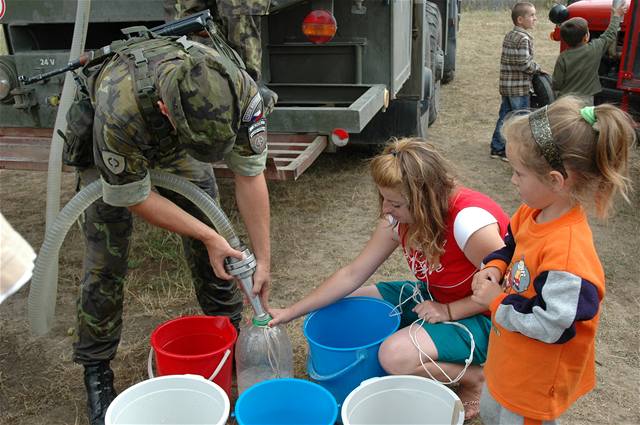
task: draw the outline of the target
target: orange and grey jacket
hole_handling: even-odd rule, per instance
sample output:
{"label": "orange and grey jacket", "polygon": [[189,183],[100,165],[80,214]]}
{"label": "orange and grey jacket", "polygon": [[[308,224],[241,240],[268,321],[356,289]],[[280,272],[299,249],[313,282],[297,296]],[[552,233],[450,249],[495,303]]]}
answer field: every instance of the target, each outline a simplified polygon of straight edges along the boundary
{"label": "orange and grey jacket", "polygon": [[487,385],[492,396],[504,407],[525,417],[543,420],[556,419],[576,400],[595,386],[595,337],[599,316],[599,305],[605,293],[604,273],[596,252],[586,216],[581,207],[576,207],[558,219],[545,223],[536,223],[535,219],[539,212],[523,204],[513,216],[505,240],[506,246],[485,258],[484,265],[498,267],[503,273],[503,293],[490,303],[492,324],[487,361],[484,370]]}

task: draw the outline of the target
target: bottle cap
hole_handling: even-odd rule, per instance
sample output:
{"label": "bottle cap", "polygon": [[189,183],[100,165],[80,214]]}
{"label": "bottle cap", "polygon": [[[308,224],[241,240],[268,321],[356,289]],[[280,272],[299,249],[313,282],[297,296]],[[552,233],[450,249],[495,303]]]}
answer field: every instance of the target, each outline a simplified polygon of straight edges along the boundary
{"label": "bottle cap", "polygon": [[253,325],[255,326],[259,326],[263,327],[268,325],[267,324],[272,320],[272,317],[267,313],[266,313],[259,316],[254,316],[252,320]]}

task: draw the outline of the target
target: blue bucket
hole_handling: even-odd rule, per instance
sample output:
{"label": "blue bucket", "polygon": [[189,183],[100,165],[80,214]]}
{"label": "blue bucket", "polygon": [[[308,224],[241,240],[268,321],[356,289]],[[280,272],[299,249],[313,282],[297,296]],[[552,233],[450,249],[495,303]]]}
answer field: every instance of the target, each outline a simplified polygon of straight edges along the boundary
{"label": "blue bucket", "polygon": [[250,387],[241,394],[235,405],[235,416],[239,425],[289,424],[328,425],[333,425],[337,419],[338,408],[334,398],[327,390],[312,382],[300,379],[284,378],[264,381]]}
{"label": "blue bucket", "polygon": [[383,300],[367,297],[348,297],[310,314],[304,322],[304,334],[309,344],[309,355],[307,363],[307,371],[310,378],[331,392],[340,406],[347,395],[363,381],[367,379],[387,375],[378,362],[378,351],[381,343],[398,329],[400,322],[399,315],[390,316],[394,306]]}

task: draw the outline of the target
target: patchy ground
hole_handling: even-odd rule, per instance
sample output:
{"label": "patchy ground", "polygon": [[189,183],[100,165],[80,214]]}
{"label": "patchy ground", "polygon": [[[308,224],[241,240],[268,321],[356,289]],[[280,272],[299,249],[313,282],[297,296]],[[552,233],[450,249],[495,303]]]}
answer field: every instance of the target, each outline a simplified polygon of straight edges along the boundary
{"label": "patchy ground", "polygon": [[[376,198],[366,165],[367,153],[354,151],[323,155],[297,182],[273,182],[269,183],[272,208],[273,281],[272,304],[279,307],[301,297],[336,269],[354,257],[366,240],[376,219]],[[75,307],[82,257],[82,241],[75,225],[62,248],[56,318],[53,330],[44,338],[30,336],[26,315],[27,287],[0,306],[0,424],[31,425],[86,424],[81,367],[71,362]],[[563,419],[562,424],[640,424],[638,403],[639,365],[639,334],[640,266],[635,256],[640,250],[639,196],[635,194],[630,205],[623,205],[608,223],[592,222],[596,243],[606,271],[608,292],[603,307],[597,345],[598,387],[571,408]],[[518,207],[519,199],[509,180],[509,164],[489,159],[488,146],[498,112],[497,73],[502,35],[510,29],[508,12],[468,12],[463,15],[458,52],[458,67],[455,82],[443,88],[441,113],[429,137],[457,167],[461,182],[495,197],[510,214]],[[145,378],[149,335],[158,324],[180,315],[198,312],[176,237],[137,221],[125,305],[125,327],[117,358],[113,363],[116,375],[116,387],[120,391]],[[37,248],[42,243],[45,201],[46,174],[0,170],[0,208],[10,222]],[[547,37],[552,28],[541,11],[536,36],[536,59],[548,70],[552,69],[558,46]],[[288,329],[294,346],[296,377],[306,377],[304,362],[307,348],[300,326],[301,319],[290,324]],[[398,253],[376,273],[373,280],[407,278],[410,274]],[[224,206],[233,221],[238,223],[229,182],[221,182]],[[73,195],[74,177],[68,173],[63,180],[63,203]],[[633,178],[636,188],[640,188],[640,173],[636,151]]]}

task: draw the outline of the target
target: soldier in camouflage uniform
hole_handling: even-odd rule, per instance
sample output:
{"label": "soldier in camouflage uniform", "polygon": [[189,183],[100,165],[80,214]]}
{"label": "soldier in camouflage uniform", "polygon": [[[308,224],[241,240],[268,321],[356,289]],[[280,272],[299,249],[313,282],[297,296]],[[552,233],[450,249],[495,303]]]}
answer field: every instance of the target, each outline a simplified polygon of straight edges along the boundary
{"label": "soldier in camouflage uniform", "polygon": [[[216,26],[223,34],[229,44],[241,57],[245,64],[247,71],[255,81],[261,83],[262,79],[261,63],[262,59],[261,30],[260,17],[268,14],[270,0],[164,0],[165,19],[169,21],[176,20],[207,9],[210,10]],[[268,112],[273,108],[278,99],[277,94],[260,83],[261,93],[265,102],[265,107]],[[203,42],[199,38],[195,40]]]}
{"label": "soldier in camouflage uniform", "polygon": [[[182,235],[185,253],[192,275],[198,300],[205,314],[228,315],[236,326],[241,319],[242,297],[237,286],[224,270],[223,259],[229,256],[242,258],[242,254],[230,247],[226,240],[214,231],[203,214],[184,198],[168,191],[151,191],[149,169],[158,169],[185,177],[217,200],[218,193],[211,163],[222,159],[234,173],[238,208],[247,229],[258,264],[254,277],[254,286],[266,305],[270,275],[269,218],[268,194],[263,172],[266,161],[266,124],[262,115],[262,101],[256,84],[245,71],[210,47],[184,40],[182,44],[166,39],[151,39],[132,43],[128,51],[116,55],[105,64],[90,90],[95,109],[93,154],[96,167],[81,170],[80,177],[82,187],[99,178],[103,181],[103,197],[84,212],[83,226],[86,248],[81,294],[78,304],[78,340],[74,345],[74,361],[84,365],[90,424],[103,424],[106,409],[115,396],[113,377],[109,362],[115,356],[122,328],[123,289],[132,227],[132,212],[151,223]],[[147,71],[157,95],[157,116],[166,119],[171,132],[161,140],[150,128],[136,93],[137,77],[126,55],[145,54]]]}

